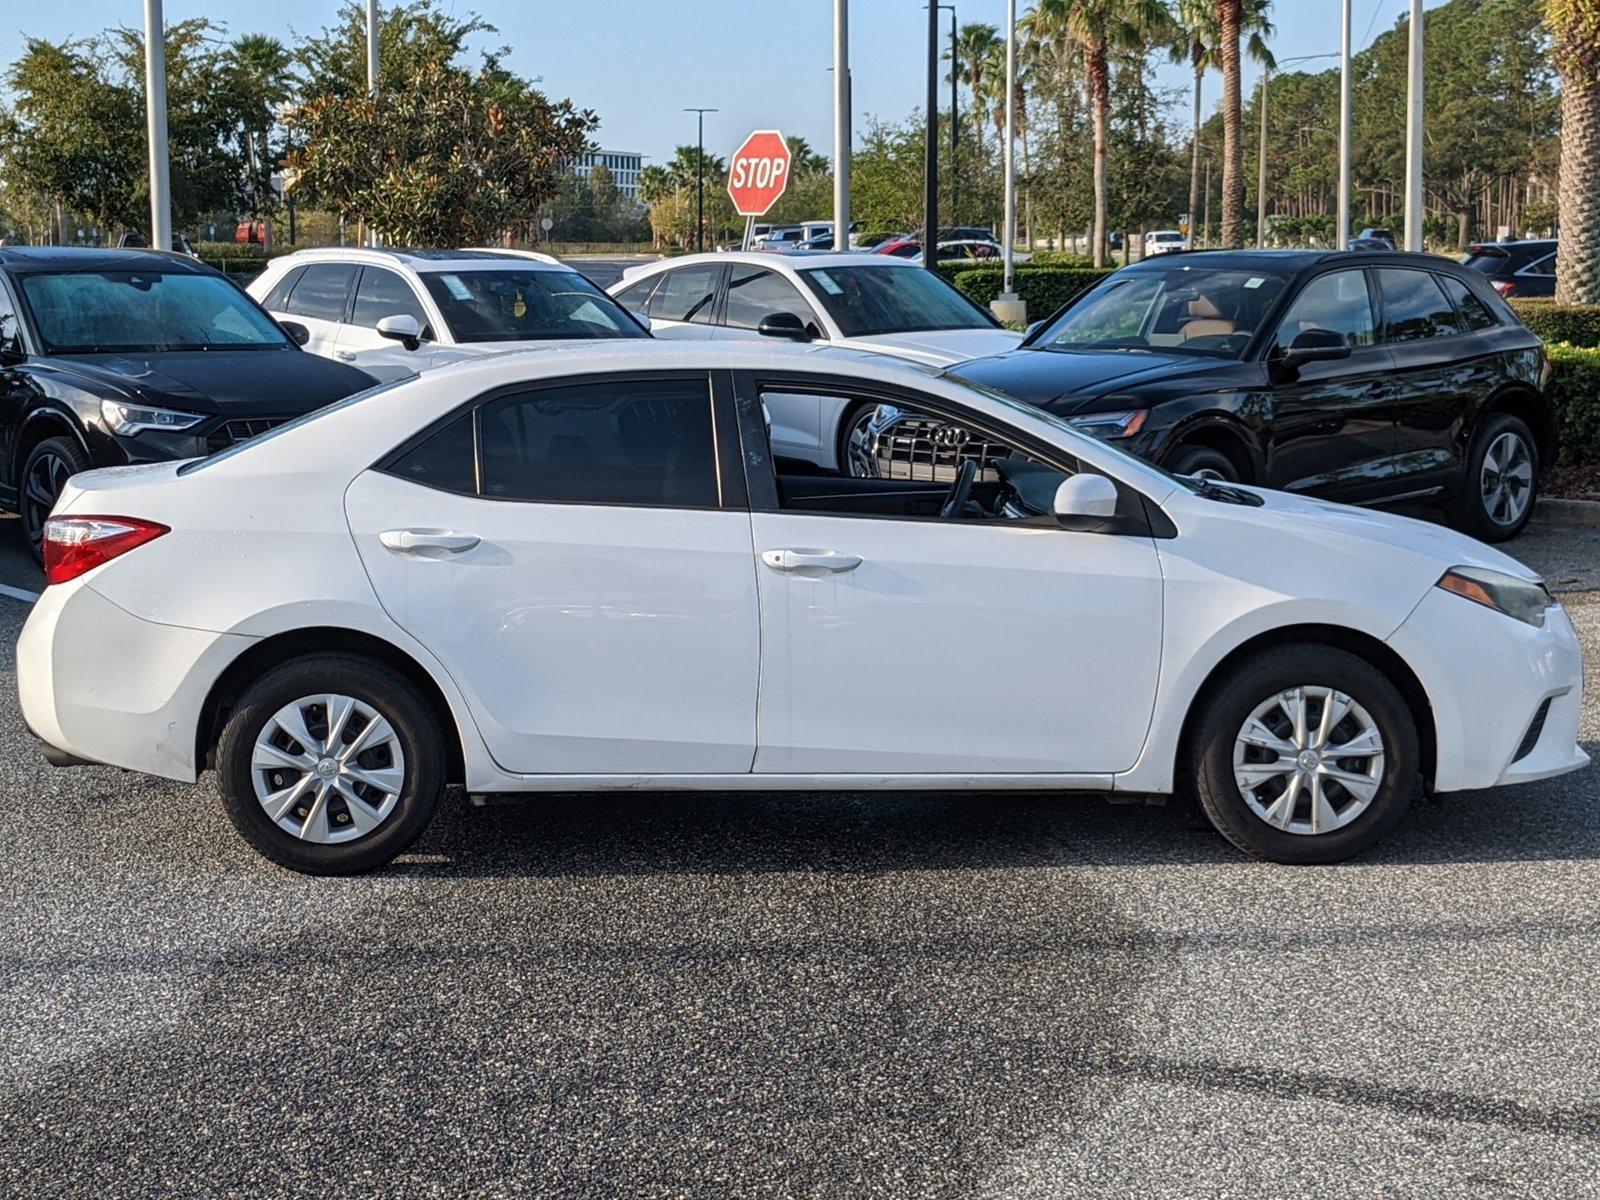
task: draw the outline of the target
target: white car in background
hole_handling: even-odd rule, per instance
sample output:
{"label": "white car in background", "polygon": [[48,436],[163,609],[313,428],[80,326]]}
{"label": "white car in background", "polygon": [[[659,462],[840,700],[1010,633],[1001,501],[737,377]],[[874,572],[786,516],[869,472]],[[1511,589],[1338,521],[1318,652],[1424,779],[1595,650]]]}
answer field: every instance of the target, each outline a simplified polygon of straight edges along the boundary
{"label": "white car in background", "polygon": [[429,251],[354,248],[304,250],[273,259],[246,290],[294,335],[304,330],[304,349],[359,367],[381,381],[391,381],[419,371],[485,353],[559,342],[648,337],[647,328],[615,305],[596,284],[553,257],[535,252],[492,249]]}
{"label": "white car in background", "polygon": [[[1173,477],[1027,404],[876,355],[703,343],[623,343],[484,357],[354,396],[210,458],[87,472],[71,478],[44,532],[46,581],[17,644],[21,712],[58,766],[86,759],[185,782],[214,767],[223,803],[240,833],[267,858],[306,872],[347,873],[384,864],[417,839],[452,781],[473,795],[582,790],[1004,789],[1195,794],[1215,827],[1242,850],[1284,863],[1332,862],[1357,853],[1391,829],[1423,786],[1447,793],[1537,779],[1580,768],[1581,655],[1573,624],[1533,572],[1488,546],[1429,524],[1294,496]],[[797,388],[884,405],[984,432],[1006,451],[986,480],[968,459],[949,483],[785,471],[768,449],[762,404]]]}
{"label": "white car in background", "polygon": [[1188,239],[1181,230],[1158,230],[1146,232],[1143,242],[1142,256],[1146,258],[1164,254],[1188,250]]}
{"label": "white car in background", "polygon": [[[629,311],[648,319],[653,334],[659,339],[706,341],[776,339],[868,350],[939,369],[1016,348],[1023,335],[1008,330],[939,275],[892,256],[827,253],[787,256],[756,252],[689,255],[627,269],[609,293]],[[767,400],[775,454],[829,469],[863,463],[874,407],[820,394],[772,394]]]}

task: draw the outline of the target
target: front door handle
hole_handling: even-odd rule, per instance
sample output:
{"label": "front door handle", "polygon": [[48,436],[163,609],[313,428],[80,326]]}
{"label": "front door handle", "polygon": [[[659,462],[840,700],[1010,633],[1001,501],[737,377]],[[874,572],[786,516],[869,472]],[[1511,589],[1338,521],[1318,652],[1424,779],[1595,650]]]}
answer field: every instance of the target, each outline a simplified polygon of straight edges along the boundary
{"label": "front door handle", "polygon": [[762,561],[770,568],[777,571],[814,576],[842,573],[855,569],[864,561],[858,556],[831,550],[774,549],[762,552]]}
{"label": "front door handle", "polygon": [[338,359],[348,362],[354,362],[357,358],[357,354],[352,351],[340,350],[336,350],[335,355]]}
{"label": "front door handle", "polygon": [[387,548],[398,553],[438,557],[447,554],[462,553],[479,545],[481,540],[478,536],[433,529],[400,529],[380,532],[379,541]]}

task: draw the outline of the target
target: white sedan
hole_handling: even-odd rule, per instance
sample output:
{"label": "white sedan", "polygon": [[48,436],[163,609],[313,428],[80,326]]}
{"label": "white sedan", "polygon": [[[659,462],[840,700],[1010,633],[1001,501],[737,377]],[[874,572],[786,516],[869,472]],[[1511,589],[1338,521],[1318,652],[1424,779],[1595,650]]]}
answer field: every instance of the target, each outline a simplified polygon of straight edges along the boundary
{"label": "white sedan", "polygon": [[[300,871],[340,874],[384,864],[423,832],[448,782],[473,794],[614,789],[1033,789],[1195,794],[1217,829],[1243,850],[1281,862],[1330,862],[1357,853],[1394,824],[1423,785],[1444,793],[1536,779],[1580,768],[1581,653],[1571,622],[1536,576],[1496,550],[1429,524],[1295,497],[1171,477],[1027,405],[877,356],[787,348],[635,343],[494,356],[363,393],[208,459],[88,472],[70,481],[45,532],[47,585],[18,642],[21,711],[56,763],[91,760],[186,782],[213,768],[230,817],[260,853]],[[976,431],[1007,451],[981,471],[953,445],[928,447],[957,465],[949,484],[775,470],[761,409],[770,392],[839,394]]]}
{"label": "white sedan", "polygon": [[[1023,335],[1008,330],[939,275],[894,257],[853,254],[781,255],[757,252],[689,255],[628,269],[609,292],[620,304],[648,320],[657,339],[702,341],[774,339],[850,347],[941,368],[1014,349]],[[873,409],[842,397],[773,393],[767,400],[774,454],[830,470],[861,462]]]}

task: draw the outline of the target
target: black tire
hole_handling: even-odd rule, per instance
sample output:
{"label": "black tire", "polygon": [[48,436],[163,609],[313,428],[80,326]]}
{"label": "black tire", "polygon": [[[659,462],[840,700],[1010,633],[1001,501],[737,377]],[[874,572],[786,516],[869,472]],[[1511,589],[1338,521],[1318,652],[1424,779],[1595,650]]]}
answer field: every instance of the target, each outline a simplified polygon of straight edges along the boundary
{"label": "black tire", "polygon": [[[1511,414],[1497,413],[1486,417],[1474,438],[1466,460],[1466,471],[1456,505],[1455,524],[1465,532],[1486,542],[1505,541],[1519,534],[1532,516],[1537,498],[1542,466],[1540,462],[1537,442],[1526,423]],[[1497,514],[1486,495],[1486,460],[1492,448],[1515,444],[1532,473],[1525,487],[1512,476],[1506,479],[1507,495],[1514,495],[1521,506],[1510,520],[1500,519],[1510,511],[1502,506]]]}
{"label": "black tire", "polygon": [[[220,792],[229,817],[242,836],[266,858],[291,869],[313,875],[341,875],[361,872],[383,865],[407,849],[427,827],[444,787],[446,734],[435,711],[408,679],[385,664],[354,654],[325,653],[299,658],[270,670],[246,689],[227,721],[218,742],[216,757]],[[279,825],[264,809],[256,793],[251,762],[257,740],[277,712],[297,700],[333,692],[367,704],[392,725],[404,757],[404,777],[392,809],[373,830],[350,840],[329,844],[305,840]],[[327,802],[330,809],[344,802],[332,797]]]}
{"label": "black tire", "polygon": [[1166,469],[1177,475],[1199,475],[1219,482],[1232,483],[1243,482],[1237,465],[1222,451],[1203,445],[1180,445],[1169,455],[1164,464]]}
{"label": "black tire", "polygon": [[43,525],[59,497],[62,487],[71,476],[88,469],[91,465],[85,450],[70,436],[58,436],[45,439],[33,447],[25,459],[19,479],[18,509],[23,531],[35,559],[42,561],[42,541]]}
{"label": "black tire", "polygon": [[[1189,745],[1188,771],[1199,805],[1211,824],[1232,844],[1251,855],[1286,864],[1321,864],[1347,860],[1377,841],[1399,820],[1420,787],[1420,755],[1414,719],[1396,687],[1373,664],[1344,650],[1315,644],[1267,650],[1243,663],[1210,687]],[[1346,825],[1321,833],[1294,832],[1271,825],[1248,804],[1234,774],[1234,747],[1247,718],[1274,694],[1303,686],[1332,688],[1352,698],[1370,717],[1383,741],[1383,763],[1375,795]],[[1328,787],[1346,805],[1356,798],[1336,783]],[[1309,796],[1296,804],[1309,811]],[[1348,759],[1334,764],[1348,767]]]}
{"label": "black tire", "polygon": [[874,411],[877,405],[870,403],[861,403],[850,407],[842,415],[836,437],[836,455],[837,469],[840,474],[849,477],[853,477],[849,460],[849,441],[852,428],[863,415]]}

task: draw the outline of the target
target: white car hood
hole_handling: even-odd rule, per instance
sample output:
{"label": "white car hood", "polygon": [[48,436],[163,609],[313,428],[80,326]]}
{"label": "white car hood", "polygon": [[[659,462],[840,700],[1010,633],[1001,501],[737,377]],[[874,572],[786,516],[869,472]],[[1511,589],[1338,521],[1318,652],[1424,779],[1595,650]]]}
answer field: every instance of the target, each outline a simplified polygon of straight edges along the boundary
{"label": "white car hood", "polygon": [[1313,524],[1334,533],[1360,539],[1432,559],[1441,571],[1453,566],[1474,566],[1498,571],[1532,581],[1540,580],[1539,574],[1508,555],[1462,533],[1437,524],[1388,512],[1340,504],[1306,496],[1260,488],[1231,485],[1263,497],[1265,505],[1254,511],[1269,522],[1280,516],[1289,518],[1303,529]]}
{"label": "white car hood", "polygon": [[945,367],[972,359],[994,355],[1016,348],[1023,335],[1008,330],[991,328],[974,329],[936,330],[847,338],[841,343],[851,348],[886,354],[937,367]]}

